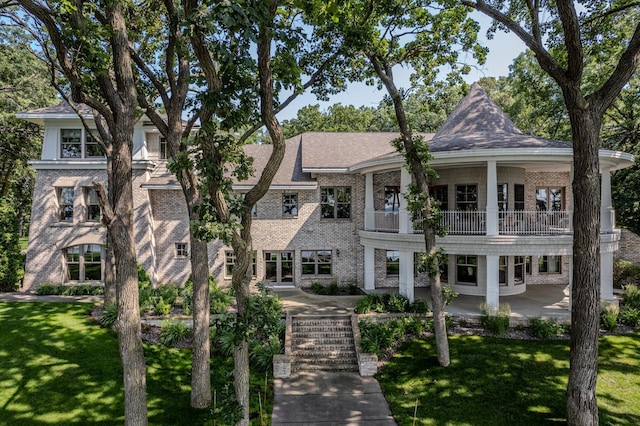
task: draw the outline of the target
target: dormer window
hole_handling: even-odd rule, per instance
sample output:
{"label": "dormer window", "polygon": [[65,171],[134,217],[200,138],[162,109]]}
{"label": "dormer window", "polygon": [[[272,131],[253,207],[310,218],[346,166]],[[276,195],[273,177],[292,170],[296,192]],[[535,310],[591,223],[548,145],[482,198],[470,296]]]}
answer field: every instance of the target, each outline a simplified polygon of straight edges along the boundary
{"label": "dormer window", "polygon": [[62,159],[68,159],[95,158],[101,158],[105,156],[97,140],[93,138],[91,134],[87,133],[84,129],[61,129],[60,147],[61,149],[60,154]]}

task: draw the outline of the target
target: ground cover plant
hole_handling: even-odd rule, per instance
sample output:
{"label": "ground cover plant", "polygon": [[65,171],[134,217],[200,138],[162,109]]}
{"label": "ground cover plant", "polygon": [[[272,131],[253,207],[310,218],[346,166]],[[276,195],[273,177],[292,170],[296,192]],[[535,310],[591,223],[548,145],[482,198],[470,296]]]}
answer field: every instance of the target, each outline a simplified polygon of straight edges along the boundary
{"label": "ground cover plant", "polygon": [[[2,302],[0,306],[0,366],[0,425],[66,424],[71,425],[99,424],[120,426],[124,421],[124,394],[122,382],[122,369],[119,357],[117,337],[115,333],[94,323],[90,316],[92,305],[60,303],[16,303]],[[211,410],[200,411],[191,408],[189,403],[191,355],[189,350],[146,344],[144,348],[147,367],[147,381],[149,424],[214,424]],[[217,424],[225,424],[224,417],[229,410],[220,402],[232,381],[228,375],[234,364],[230,358],[217,357],[212,360],[212,386],[217,395]],[[262,372],[251,378],[251,402],[252,424],[260,424],[258,394],[260,393],[263,413],[271,414],[273,397],[270,384],[266,389],[266,406],[265,401],[265,378],[271,383],[271,376]]]}
{"label": "ground cover plant", "polygon": [[[490,337],[458,335],[449,337],[452,363],[447,369],[438,366],[433,337],[405,342],[377,376],[398,425],[412,425],[417,400],[417,425],[458,424],[481,425],[503,425],[564,424],[566,420],[566,387],[569,368],[569,340],[519,340]],[[597,390],[601,425],[640,425],[640,333],[623,335],[608,335],[600,338],[599,370]]]}

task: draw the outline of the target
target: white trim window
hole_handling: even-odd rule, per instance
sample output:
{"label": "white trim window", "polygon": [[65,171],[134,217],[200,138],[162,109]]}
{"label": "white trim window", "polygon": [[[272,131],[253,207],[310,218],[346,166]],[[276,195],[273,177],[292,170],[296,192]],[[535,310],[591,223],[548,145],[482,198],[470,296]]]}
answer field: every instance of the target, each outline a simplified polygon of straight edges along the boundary
{"label": "white trim window", "polygon": [[104,158],[104,153],[97,139],[84,129],[60,129],[60,155],[62,159],[102,158]]}
{"label": "white trim window", "polygon": [[514,256],[514,284],[516,285],[525,283],[525,256]]}
{"label": "white trim window", "polygon": [[391,250],[386,250],[386,277],[395,277],[399,276],[400,260],[400,256],[399,251]]}
{"label": "white trim window", "polygon": [[469,256],[458,255],[456,258],[456,283],[459,284],[477,286],[478,282],[478,267],[477,256]]}
{"label": "white trim window", "polygon": [[561,256],[541,256],[538,260],[538,272],[541,274],[562,274],[561,267]]}
{"label": "white trim window", "polygon": [[95,188],[91,187],[86,187],[84,193],[85,191],[86,217],[86,221],[95,221],[99,222],[101,219],[102,213],[97,194]]}
{"label": "white trim window", "polygon": [[332,275],[332,250],[301,250],[301,257],[302,275]]}

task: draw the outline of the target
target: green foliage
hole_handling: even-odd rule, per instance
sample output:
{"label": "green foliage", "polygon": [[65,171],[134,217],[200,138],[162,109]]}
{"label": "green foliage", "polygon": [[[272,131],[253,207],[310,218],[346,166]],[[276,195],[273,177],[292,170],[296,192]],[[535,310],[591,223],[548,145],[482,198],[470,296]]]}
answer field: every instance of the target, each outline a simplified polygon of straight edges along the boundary
{"label": "green foliage", "polygon": [[[232,302],[232,295],[230,294],[230,290],[219,288],[213,276],[209,275],[210,310],[211,314],[221,314],[227,312]],[[180,289],[179,294],[182,299],[182,306],[185,314],[190,315],[193,313],[193,284],[191,276],[187,281],[182,289]]]}
{"label": "green foliage", "polygon": [[16,290],[19,286],[19,275],[22,268],[19,237],[19,219],[13,204],[10,199],[3,196],[0,200],[0,291],[11,291]]}
{"label": "green foliage", "polygon": [[416,318],[397,318],[381,322],[371,319],[367,319],[359,321],[359,325],[361,336],[360,346],[362,351],[366,353],[374,353],[380,356],[386,351],[394,347],[399,343],[405,340],[406,333],[419,334],[423,331],[433,329],[433,320],[423,320]]}
{"label": "green foliage", "polygon": [[423,299],[415,299],[413,303],[410,305],[409,310],[411,313],[425,314],[429,313],[431,311],[429,305],[427,301]]}
{"label": "green foliage", "polygon": [[640,284],[640,266],[637,265],[630,261],[618,259],[614,262],[613,271],[613,278],[614,288],[617,288],[621,289],[630,284]]}
{"label": "green foliage", "polygon": [[140,263],[137,264],[138,278],[138,285],[140,290],[143,290],[148,288],[151,287],[151,280],[147,273],[144,269]]}
{"label": "green foliage", "polygon": [[341,292],[337,282],[333,281],[328,285],[324,285],[320,283],[316,282],[312,283],[311,288],[312,292],[316,294],[323,295],[337,295]]}
{"label": "green foliage", "polygon": [[625,306],[632,307],[640,310],[640,287],[634,284],[630,284],[625,287],[625,291],[623,295],[623,302]]}
{"label": "green foliage", "polygon": [[640,308],[636,308],[628,306],[622,306],[618,315],[618,322],[625,325],[632,327],[636,327],[640,326]]}
{"label": "green foliage", "polygon": [[118,308],[116,303],[111,303],[103,306],[103,310],[99,319],[99,322],[102,327],[108,328],[112,328],[115,323],[117,319],[118,312]]}
{"label": "green foliage", "polygon": [[619,307],[617,305],[608,303],[603,306],[600,313],[600,323],[603,328],[608,331],[614,331],[617,327],[617,323],[619,311]]}
{"label": "green foliage", "polygon": [[564,326],[553,319],[548,319],[532,318],[529,322],[529,328],[531,333],[535,338],[542,339],[548,339],[556,336],[565,332],[566,330]]}
{"label": "green foliage", "polygon": [[162,320],[161,326],[160,339],[161,344],[169,347],[174,345],[191,337],[193,331],[191,327],[187,326],[185,322],[183,321],[171,319]]}
{"label": "green foliage", "polygon": [[480,319],[480,325],[495,335],[504,335],[509,327],[510,315],[511,312],[509,304],[500,304],[497,309],[491,307],[484,302],[480,307],[481,312]]}
{"label": "green foliage", "polygon": [[243,417],[242,407],[236,400],[233,385],[233,375],[231,370],[227,375],[227,379],[221,387],[213,390],[214,394],[214,399],[212,407],[210,409],[210,416],[205,423],[205,425],[232,425],[238,423]]}
{"label": "green foliage", "polygon": [[41,295],[65,295],[70,296],[93,295],[100,295],[104,294],[104,287],[100,286],[84,284],[73,285],[57,284],[40,284],[36,290],[36,294]]}
{"label": "green foliage", "polygon": [[445,306],[449,305],[456,297],[458,297],[459,293],[454,290],[453,290],[452,286],[448,284],[442,287],[442,289],[444,298],[444,302]]}
{"label": "green foliage", "polygon": [[172,305],[165,301],[163,297],[159,296],[155,301],[153,311],[155,315],[168,315],[171,311]]}
{"label": "green foliage", "polygon": [[390,312],[394,312],[398,313],[405,312],[409,306],[409,301],[407,297],[403,295],[397,294],[396,295],[392,295],[389,299],[387,304],[387,308]]}
{"label": "green foliage", "polygon": [[358,300],[356,305],[355,312],[359,314],[366,314],[372,312],[384,312],[384,306],[381,295],[375,293],[369,294]]}

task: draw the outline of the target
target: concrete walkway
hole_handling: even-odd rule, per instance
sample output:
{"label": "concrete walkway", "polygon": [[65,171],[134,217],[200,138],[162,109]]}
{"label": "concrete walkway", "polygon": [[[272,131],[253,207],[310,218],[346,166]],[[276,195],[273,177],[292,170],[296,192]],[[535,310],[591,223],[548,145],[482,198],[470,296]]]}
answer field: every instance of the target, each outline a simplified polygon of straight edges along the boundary
{"label": "concrete walkway", "polygon": [[95,303],[103,301],[103,296],[97,295],[75,296],[53,295],[38,295],[34,293],[17,291],[17,292],[4,293],[0,292],[0,302],[45,302],[78,303]]}
{"label": "concrete walkway", "polygon": [[371,377],[361,377],[357,372],[299,372],[286,379],[275,379],[274,389],[275,397],[272,419],[272,425],[380,425],[396,425],[384,396],[377,381]]}

